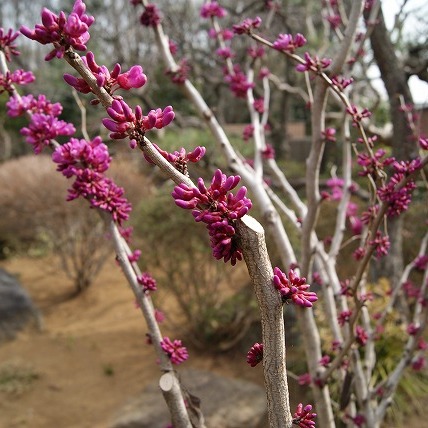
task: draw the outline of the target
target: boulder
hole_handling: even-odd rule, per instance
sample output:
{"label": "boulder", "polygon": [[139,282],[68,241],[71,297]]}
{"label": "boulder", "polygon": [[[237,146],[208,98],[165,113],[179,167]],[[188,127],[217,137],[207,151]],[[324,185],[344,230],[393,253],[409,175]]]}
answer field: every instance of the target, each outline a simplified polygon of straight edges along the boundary
{"label": "boulder", "polygon": [[4,342],[8,340],[14,339],[18,331],[22,329],[25,325],[31,321],[36,321],[39,326],[41,321],[40,315],[26,291],[22,287],[15,277],[11,275],[4,270],[0,268],[0,343]]}
{"label": "boulder", "polygon": [[[201,409],[204,416],[207,428],[262,428],[267,426],[267,409],[265,393],[264,389],[256,384],[242,380],[226,378],[210,372],[191,369],[180,371],[181,384],[193,395],[197,396],[201,401]],[[169,413],[158,385],[156,384],[148,387],[138,396],[128,402],[119,412],[110,428],[166,428],[170,422]]]}

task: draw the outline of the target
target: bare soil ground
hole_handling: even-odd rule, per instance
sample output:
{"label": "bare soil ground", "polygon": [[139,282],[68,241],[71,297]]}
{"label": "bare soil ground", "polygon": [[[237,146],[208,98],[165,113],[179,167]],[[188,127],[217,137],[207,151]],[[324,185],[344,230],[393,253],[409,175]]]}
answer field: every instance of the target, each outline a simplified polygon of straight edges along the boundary
{"label": "bare soil ground", "polygon": [[[155,382],[159,377],[153,349],[146,344],[146,327],[141,314],[135,306],[132,293],[128,288],[118,267],[113,263],[108,263],[100,276],[88,290],[76,298],[70,299],[73,289],[70,282],[50,259],[14,258],[0,264],[4,268],[17,276],[42,312],[44,323],[43,331],[30,328],[19,334],[16,340],[0,345],[0,428],[106,428],[123,404],[140,392],[147,384]],[[245,362],[245,354],[202,355],[192,351],[189,361],[184,364],[188,368],[208,369],[228,377],[244,379],[263,384],[261,366],[251,369]],[[416,416],[406,420],[406,428],[421,428],[427,426]],[[162,327],[164,335],[174,336],[172,319],[167,320]],[[164,294],[162,300],[163,309],[172,309],[173,302]],[[399,428],[403,425],[389,423],[388,427]]]}
{"label": "bare soil ground", "polygon": [[[35,428],[105,428],[123,404],[150,383],[155,382],[159,378],[154,351],[145,341],[146,327],[141,314],[135,306],[132,293],[128,288],[118,267],[113,263],[107,263],[103,272],[93,285],[84,293],[76,298],[70,299],[73,289],[68,279],[63,276],[51,259],[16,258],[1,263],[2,267],[17,276],[42,312],[44,323],[42,332],[32,328],[23,331],[15,340],[0,346],[0,373],[9,373],[12,378],[0,378],[0,428],[30,427]],[[258,367],[251,369],[245,362],[245,355],[233,355],[201,356],[191,353],[191,357],[184,366],[212,370],[227,376],[263,383],[261,371]],[[165,335],[173,334],[168,318],[163,329]],[[162,300],[167,307],[172,302]]]}

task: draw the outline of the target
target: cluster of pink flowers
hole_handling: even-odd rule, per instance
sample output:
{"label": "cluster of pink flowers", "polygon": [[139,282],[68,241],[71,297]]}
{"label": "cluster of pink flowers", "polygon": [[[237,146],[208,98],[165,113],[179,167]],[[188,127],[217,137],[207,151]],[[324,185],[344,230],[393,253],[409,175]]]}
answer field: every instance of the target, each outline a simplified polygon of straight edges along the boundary
{"label": "cluster of pink flowers", "polygon": [[390,248],[390,244],[389,237],[386,235],[383,236],[381,232],[377,231],[374,239],[369,241],[369,245],[373,246],[375,248],[376,252],[376,256],[378,259],[388,254],[389,248]]}
{"label": "cluster of pink flowers", "polygon": [[251,367],[255,367],[258,364],[263,360],[263,344],[257,343],[255,343],[251,348],[247,354],[247,362]]}
{"label": "cluster of pink flowers", "polygon": [[358,154],[357,159],[357,163],[361,166],[363,170],[358,173],[362,176],[367,176],[369,175],[375,177],[378,170],[381,170],[393,163],[396,159],[393,157],[385,157],[386,153],[384,149],[379,149],[375,152],[373,157],[368,154],[364,153]]}
{"label": "cluster of pink flowers", "polygon": [[7,31],[0,27],[0,48],[4,53],[7,61],[11,61],[11,56],[13,55],[17,56],[21,53],[18,51],[14,42],[20,34],[10,29],[6,32]]}
{"label": "cluster of pink flowers", "polygon": [[293,424],[298,426],[301,428],[311,428],[315,427],[315,421],[313,420],[317,415],[316,413],[312,413],[312,406],[307,404],[304,408],[302,403],[299,403],[297,407],[296,411],[293,416]]}
{"label": "cluster of pink flowers", "polygon": [[174,70],[175,71],[169,70],[165,73],[170,76],[173,83],[180,85],[184,84],[187,79],[188,79],[190,71],[191,71],[191,67],[187,59],[183,58],[184,59],[181,59],[178,65],[178,69]]}
{"label": "cluster of pink flowers", "polygon": [[32,114],[37,113],[42,113],[47,115],[58,116],[62,113],[62,105],[59,103],[52,103],[47,99],[45,95],[41,94],[36,98],[30,94],[29,95],[20,97],[20,96],[15,95],[9,98],[8,102],[6,103],[7,109],[7,114],[11,117],[16,117],[20,116],[26,112],[28,112]]}
{"label": "cluster of pink flowers", "polygon": [[320,59],[317,56],[311,57],[309,53],[305,51],[304,58],[305,58],[304,63],[298,64],[295,68],[298,72],[312,71],[317,73],[323,71],[323,69],[325,69],[330,65],[332,60],[328,58],[324,58]]}
{"label": "cluster of pink flowers", "polygon": [[405,184],[400,187],[400,183],[409,175],[420,169],[422,166],[421,160],[418,158],[411,161],[393,162],[393,167],[396,172],[392,176],[389,182],[378,189],[377,193],[380,200],[388,203],[387,214],[390,217],[396,216],[400,215],[403,211],[407,210],[411,201],[412,192],[416,187],[414,180],[410,179]]}
{"label": "cluster of pink flowers", "polygon": [[41,14],[42,24],[36,24],[34,31],[24,26],[19,29],[23,35],[42,44],[48,44],[53,43],[54,49],[44,58],[47,62],[55,57],[62,58],[64,54],[70,47],[82,51],[86,50],[86,44],[90,37],[88,30],[94,21],[94,17],[85,14],[86,7],[82,0],[76,0],[73,7],[72,11],[68,17],[61,11],[59,16],[48,9],[44,8]]}
{"label": "cluster of pink flowers", "polygon": [[[172,153],[170,153],[161,149],[160,147],[153,143],[152,144],[157,150],[165,159],[174,164],[175,168],[183,174],[188,176],[188,171],[187,166],[188,162],[196,163],[204,156],[206,152],[206,148],[202,146],[198,146],[190,152],[186,152],[186,151],[183,147],[179,151],[175,151]],[[151,159],[144,154],[146,160],[150,163],[152,163]]]}
{"label": "cluster of pink flowers", "polygon": [[352,311],[350,310],[345,310],[347,311],[342,311],[338,316],[338,322],[340,326],[346,325],[344,324],[347,322],[349,322],[350,318],[352,315]]}
{"label": "cluster of pink flowers", "polygon": [[240,67],[237,63],[233,68],[233,72],[231,74],[226,68],[225,73],[225,80],[229,85],[230,89],[236,97],[241,98],[245,98],[248,90],[254,88],[255,84],[248,81],[246,75],[241,71]]}
{"label": "cluster of pink flowers", "polygon": [[154,4],[148,4],[140,17],[140,23],[144,26],[150,26],[155,27],[160,23],[162,19],[159,11],[156,5]]}
{"label": "cluster of pink flowers", "polygon": [[171,106],[167,106],[164,110],[158,109],[150,111],[147,116],[142,115],[142,110],[140,106],[136,106],[135,113],[126,103],[123,99],[115,99],[107,110],[107,112],[110,118],[105,118],[101,121],[107,129],[111,131],[110,137],[113,139],[122,139],[128,137],[130,138],[130,143],[132,148],[136,147],[137,143],[142,143],[145,133],[153,128],[160,129],[167,126],[174,119],[175,115]]}
{"label": "cluster of pink flowers", "polygon": [[27,127],[23,127],[20,132],[25,136],[26,142],[32,145],[35,154],[39,154],[43,149],[45,147],[50,145],[52,140],[60,136],[70,136],[74,134],[76,130],[73,124],[60,120],[55,116],[51,114],[37,113],[31,115],[30,123]]}
{"label": "cluster of pink flowers", "polygon": [[312,307],[314,302],[318,300],[316,293],[308,291],[310,285],[306,283],[306,278],[298,276],[295,270],[291,269],[289,271],[288,276],[277,267],[275,267],[273,281],[275,288],[281,293],[283,303],[291,299],[295,305],[306,307]]}
{"label": "cluster of pink flowers", "polygon": [[346,112],[352,116],[353,126],[358,126],[358,125],[363,119],[368,118],[370,117],[372,113],[366,108],[360,111],[358,109],[355,105],[351,105],[353,106],[346,108]]}
{"label": "cluster of pink flowers", "polygon": [[149,273],[145,272],[138,276],[137,279],[138,283],[141,285],[143,292],[156,291],[157,287],[157,285],[156,281]]}
{"label": "cluster of pink flowers", "polygon": [[72,200],[81,196],[89,201],[92,207],[98,208],[111,214],[114,220],[120,225],[129,218],[129,214],[131,210],[131,205],[124,196],[124,190],[115,184],[112,180],[105,177],[103,173],[108,169],[111,159],[109,155],[107,146],[103,144],[100,137],[96,137],[91,141],[82,140],[71,138],[69,142],[57,148],[52,155],[53,161],[58,164],[57,170],[62,172],[67,178],[75,177],[75,181],[69,191],[68,200]]}
{"label": "cluster of pink flowers", "polygon": [[[96,63],[95,58],[93,53],[89,51],[82,59],[86,66],[92,73],[95,78],[99,87],[103,87],[110,95],[119,88],[127,90],[134,88],[140,88],[147,82],[147,78],[143,71],[142,67],[139,65],[132,66],[129,71],[122,73],[120,64],[116,63],[111,73],[105,66],[100,66]],[[85,80],[81,78],[77,78],[69,74],[64,74],[64,80],[78,91],[85,94],[90,93],[91,89]]]}
{"label": "cluster of pink flowers", "polygon": [[253,19],[249,18],[245,19],[240,23],[235,25],[233,25],[233,29],[234,33],[239,35],[244,34],[250,34],[253,29],[255,29],[259,28],[262,22],[261,17],[257,17]]}
{"label": "cluster of pink flowers", "polygon": [[206,3],[201,7],[200,15],[201,17],[206,19],[215,17],[220,18],[224,18],[227,14],[227,13],[225,9],[221,7],[217,1],[210,1]]}
{"label": "cluster of pink flowers", "polygon": [[191,187],[183,183],[175,187],[172,195],[175,200],[176,205],[185,209],[191,209],[194,217],[197,222],[201,221],[206,224],[209,232],[213,256],[218,260],[222,259],[226,262],[230,260],[232,265],[236,264],[237,260],[242,260],[242,251],[237,245],[235,234],[234,222],[245,215],[252,206],[251,200],[245,197],[247,190],[243,185],[234,196],[230,191],[237,186],[240,180],[240,176],[231,176],[227,177],[221,170],[217,170],[214,175],[209,188],[206,187],[202,178],[199,178],[197,187]]}
{"label": "cluster of pink flowers", "polygon": [[355,331],[355,338],[358,344],[362,346],[363,346],[367,343],[368,339],[369,338],[367,333],[363,327],[358,325],[357,324]]}
{"label": "cluster of pink flowers", "polygon": [[188,352],[186,348],[182,344],[182,340],[176,340],[172,341],[168,337],[164,337],[160,344],[163,351],[167,354],[170,359],[172,364],[178,365],[182,363],[188,359]]}
{"label": "cluster of pink flowers", "polygon": [[34,74],[30,71],[26,71],[21,69],[19,69],[12,72],[7,71],[5,74],[0,73],[0,94],[6,91],[10,94],[14,93],[13,92],[13,85],[26,85],[34,82],[35,78]]}
{"label": "cluster of pink flowers", "polygon": [[273,48],[277,50],[290,53],[294,53],[296,49],[305,45],[307,41],[303,35],[298,32],[294,37],[290,34],[279,34],[278,38],[273,42]]}

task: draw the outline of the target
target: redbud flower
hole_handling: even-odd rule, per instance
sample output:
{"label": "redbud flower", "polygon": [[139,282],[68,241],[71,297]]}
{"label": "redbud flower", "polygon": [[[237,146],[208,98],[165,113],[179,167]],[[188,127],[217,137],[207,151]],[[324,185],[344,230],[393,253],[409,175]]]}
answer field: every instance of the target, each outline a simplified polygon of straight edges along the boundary
{"label": "redbud flower", "polygon": [[312,380],[311,376],[309,373],[305,373],[299,376],[298,377],[298,384],[302,386],[306,386],[311,384]]}
{"label": "redbud flower", "polygon": [[225,17],[227,14],[226,10],[219,5],[217,1],[212,1],[205,3],[201,8],[200,15],[202,18],[206,18],[206,19],[214,17],[221,18]]}
{"label": "redbud flower", "polygon": [[245,126],[243,130],[243,140],[246,141],[247,141],[253,136],[254,132],[254,126],[250,124],[249,124]]}
{"label": "redbud flower", "polygon": [[71,47],[77,50],[82,51],[86,50],[86,44],[90,37],[88,30],[94,21],[94,17],[85,14],[86,7],[82,0],[76,0],[72,10],[68,18],[64,12],[60,12],[59,16],[55,14],[45,7],[41,12],[42,24],[36,24],[34,31],[24,26],[20,28],[21,33],[27,37],[42,44],[48,44],[53,43],[54,49],[44,58],[47,62],[55,57],[62,58],[65,51]]}
{"label": "redbud flower", "polygon": [[378,259],[388,254],[390,244],[388,236],[382,236],[381,232],[377,230],[376,234],[375,239],[369,241],[369,245],[375,247],[376,251],[376,256]]}
{"label": "redbud flower", "polygon": [[414,336],[419,332],[420,328],[420,326],[413,324],[415,323],[410,323],[407,327],[407,329],[406,330],[409,335]]}
{"label": "redbud flower", "polygon": [[306,61],[302,64],[298,64],[295,69],[300,72],[309,71],[320,72],[331,64],[332,60],[328,58],[324,58],[320,59],[316,56],[312,58],[308,52],[305,52],[304,56]]}
{"label": "redbud flower", "polygon": [[322,132],[322,135],[325,141],[328,142],[335,142],[336,140],[336,136],[335,138],[336,133],[336,129],[334,128],[328,127],[330,128],[326,128],[325,131]]}
{"label": "redbud flower", "polygon": [[277,50],[290,53],[294,53],[296,49],[305,45],[307,41],[303,35],[298,32],[294,37],[290,34],[279,34],[278,38],[273,42],[273,48]]}
{"label": "redbud flower", "polygon": [[156,291],[157,287],[156,281],[149,273],[145,272],[143,273],[137,277],[137,281],[142,287],[143,292],[154,291]]}
{"label": "redbud flower", "polygon": [[330,360],[331,360],[329,355],[325,355],[319,360],[319,364],[324,367],[328,367],[328,366],[330,362]]}
{"label": "redbud flower", "polygon": [[216,54],[224,59],[233,58],[235,55],[230,47],[222,47],[224,48],[219,48],[216,50]]}
{"label": "redbud flower", "polygon": [[414,371],[419,371],[423,370],[426,366],[426,360],[424,356],[420,356],[418,357],[412,361],[411,366]]}
{"label": "redbud flower", "polygon": [[347,311],[342,311],[338,316],[338,321],[339,325],[343,326],[347,321],[348,323],[352,315],[352,311],[350,310],[345,310]]}
{"label": "redbud flower", "polygon": [[226,69],[225,80],[229,85],[230,89],[236,97],[241,98],[245,98],[248,90],[255,87],[254,82],[248,82],[246,75],[242,72],[238,64],[234,66],[233,72],[231,75]]}
{"label": "redbud flower", "polygon": [[255,343],[251,348],[248,353],[247,356],[247,362],[251,367],[255,367],[258,364],[263,360],[263,344],[257,343]]}
{"label": "redbud flower", "polygon": [[13,84],[20,85],[26,85],[30,83],[34,82],[35,78],[34,74],[30,71],[26,71],[19,69],[12,72],[7,71],[5,75],[0,73],[0,94],[6,91],[12,94],[13,90]]}
{"label": "redbud flower", "polygon": [[353,78],[348,78],[348,79],[341,76],[333,76],[331,79],[333,84],[341,91],[342,91],[353,82]]}
{"label": "redbud flower", "polygon": [[266,144],[266,148],[262,151],[262,157],[265,159],[274,159],[275,157],[275,151],[272,145],[270,144]]}
{"label": "redbud flower", "polygon": [[247,191],[246,187],[241,187],[234,196],[230,191],[237,186],[240,180],[240,176],[232,176],[228,177],[219,170],[217,170],[214,175],[209,188],[206,187],[202,178],[198,180],[197,187],[190,187],[183,183],[175,187],[172,195],[175,200],[176,205],[184,209],[193,209],[192,213],[196,221],[201,221],[206,224],[209,232],[213,255],[217,260],[222,259],[226,262],[230,260],[232,265],[235,265],[237,260],[242,260],[242,252],[237,246],[235,235],[234,221],[244,216],[248,212],[252,205],[250,200],[245,196]]}
{"label": "redbud flower", "polygon": [[366,253],[364,248],[362,247],[358,247],[353,253],[353,255],[354,259],[358,261],[362,259]]}
{"label": "redbud flower", "polygon": [[368,337],[368,336],[366,332],[363,327],[362,327],[358,325],[356,327],[356,340],[359,345],[363,346],[367,343]]}
{"label": "redbud flower", "polygon": [[[198,146],[192,151],[188,153],[186,151],[183,147],[178,151],[174,151],[173,153],[169,153],[161,149],[157,145],[153,143],[153,145],[157,150],[165,159],[174,164],[175,168],[183,174],[188,176],[187,164],[189,161],[193,163],[199,162],[206,152],[206,148],[202,146]],[[148,162],[152,163],[151,159],[144,154],[144,156]]]}
{"label": "redbud flower", "polygon": [[61,135],[71,135],[75,133],[75,129],[72,124],[58,119],[54,116],[40,113],[32,114],[29,126],[21,129],[21,134],[25,136],[26,142],[32,145],[35,154],[39,154],[45,146],[48,146],[52,140]]}
{"label": "redbud flower", "polygon": [[171,71],[173,70],[169,70],[165,73],[170,76],[171,76],[171,81],[176,84],[180,85],[185,83],[189,76],[190,70],[191,72],[191,67],[186,58],[184,58],[179,62],[177,70]]}
{"label": "redbud flower", "polygon": [[293,424],[294,424],[302,428],[310,428],[315,427],[315,421],[313,420],[317,415],[316,413],[312,413],[312,406],[307,404],[304,408],[302,403],[299,403],[297,407],[296,411],[293,416]]}
{"label": "redbud flower", "polygon": [[268,68],[267,67],[263,67],[260,69],[259,76],[258,74],[259,79],[262,79],[269,76],[270,74],[270,72]]}
{"label": "redbud flower", "polygon": [[176,364],[176,365],[180,364],[188,359],[188,352],[186,348],[182,344],[182,340],[177,340],[171,341],[168,337],[164,337],[160,344],[163,350],[168,356],[170,359],[172,364]]}
{"label": "redbud flower", "polygon": [[11,55],[17,56],[21,54],[17,49],[15,44],[13,43],[20,34],[10,29],[9,29],[6,34],[6,30],[0,27],[0,48],[4,53],[7,61],[11,61]]}
{"label": "redbud flower", "polygon": [[264,111],[264,98],[262,97],[254,100],[253,106],[255,110],[259,113],[263,113]]}
{"label": "redbud flower", "polygon": [[340,15],[331,15],[326,18],[330,25],[333,30],[338,28],[342,23],[342,19],[341,19]]}
{"label": "redbud flower", "polygon": [[62,111],[62,107],[60,103],[52,103],[47,99],[45,95],[40,94],[36,100],[33,95],[29,95],[20,97],[16,96],[12,96],[6,104],[7,108],[8,108],[7,113],[10,117],[17,117],[23,114],[28,111],[33,114],[36,113],[42,113],[53,116],[59,116]]}
{"label": "redbud flower", "polygon": [[130,255],[128,255],[128,260],[132,263],[137,262],[141,256],[142,253],[141,250],[137,249]]}
{"label": "redbud flower", "polygon": [[163,111],[159,108],[155,110],[151,110],[147,116],[143,116],[141,107],[136,105],[135,114],[124,100],[115,99],[112,103],[111,107],[107,108],[107,112],[111,119],[107,118],[102,119],[102,122],[107,129],[111,131],[110,137],[113,139],[122,139],[130,136],[131,143],[143,142],[145,132],[154,128],[160,129],[168,125],[173,119],[175,115],[171,106],[167,106]]}
{"label": "redbud flower", "polygon": [[112,180],[105,177],[103,173],[108,167],[110,160],[107,147],[102,142],[100,137],[96,137],[95,139],[89,142],[72,138],[69,143],[58,147],[52,155],[53,161],[59,164],[57,169],[68,178],[75,176],[76,178],[72,186],[68,191],[69,194],[67,200],[72,200],[81,196],[88,200],[92,207],[100,209],[109,213],[112,217],[120,226],[122,222],[128,219],[131,206],[127,199],[123,197],[124,193],[123,189],[115,184]]}
{"label": "redbud flower", "polygon": [[252,46],[248,48],[248,53],[251,58],[255,58],[254,59],[263,57],[265,53],[265,50],[263,46]]}
{"label": "redbud flower", "polygon": [[275,288],[277,288],[282,297],[282,301],[285,302],[290,299],[297,305],[305,307],[312,307],[314,302],[318,300],[316,293],[307,291],[309,289],[310,285],[306,283],[306,278],[300,278],[294,270],[289,270],[288,277],[277,267],[275,267],[273,281]]}
{"label": "redbud flower", "polygon": [[366,108],[365,108],[360,112],[355,105],[350,106],[352,107],[347,107],[346,112],[352,116],[353,124],[355,127],[365,118],[366,118],[370,117],[372,113]]}
{"label": "redbud flower", "polygon": [[162,323],[165,319],[165,314],[161,311],[157,309],[155,309],[155,318],[158,323]]}
{"label": "redbud flower", "polygon": [[140,23],[144,26],[149,26],[156,27],[161,21],[161,16],[159,11],[156,5],[154,4],[147,4],[149,5],[145,6],[145,10],[140,17]]}
{"label": "redbud flower", "polygon": [[419,146],[420,146],[422,150],[428,150],[428,138],[420,138],[419,141]]}
{"label": "redbud flower", "polygon": [[364,415],[358,414],[357,415],[353,417],[349,417],[352,421],[358,428],[362,427],[365,423],[366,421],[366,417],[365,419]]}
{"label": "redbud flower", "polygon": [[[94,54],[89,51],[82,59],[85,64],[92,73],[95,78],[99,87],[103,87],[109,94],[113,94],[117,89],[121,88],[127,90],[134,88],[139,88],[146,84],[147,78],[143,71],[142,67],[138,65],[132,66],[130,70],[124,73],[121,73],[121,66],[117,62],[111,72],[104,66],[100,66],[96,63]],[[78,91],[85,94],[93,91],[84,79],[75,77],[69,74],[64,74],[64,80]]]}
{"label": "redbud flower", "polygon": [[262,22],[261,17],[257,17],[253,19],[248,18],[243,21],[239,24],[233,25],[233,29],[234,33],[239,35],[244,34],[250,34],[253,29],[255,29],[259,28]]}
{"label": "redbud flower", "polygon": [[420,255],[422,256],[418,256],[413,262],[414,267],[416,270],[423,271],[428,267],[428,255]]}
{"label": "redbud flower", "polygon": [[57,148],[52,155],[52,160],[58,164],[57,170],[62,172],[65,177],[69,178],[74,175],[78,175],[78,170],[83,168],[89,168],[94,171],[101,173],[106,171],[110,167],[111,158],[106,145],[102,143],[102,139],[98,136],[89,142],[83,139],[71,138],[69,142]]}

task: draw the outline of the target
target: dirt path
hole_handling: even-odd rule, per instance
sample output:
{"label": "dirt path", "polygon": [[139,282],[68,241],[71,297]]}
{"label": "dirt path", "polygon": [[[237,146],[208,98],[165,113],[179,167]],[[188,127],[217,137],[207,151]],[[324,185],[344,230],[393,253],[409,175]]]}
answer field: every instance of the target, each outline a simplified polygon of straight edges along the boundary
{"label": "dirt path", "polygon": [[[40,332],[31,329],[23,333],[14,341],[0,346],[0,369],[7,367],[17,376],[21,374],[21,379],[5,388],[0,385],[0,428],[30,427],[35,428],[105,428],[119,408],[130,398],[143,389],[146,384],[156,381],[159,376],[156,366],[153,349],[145,343],[145,326],[141,314],[134,306],[132,294],[124,282],[119,268],[111,264],[85,294],[70,300],[63,299],[73,291],[68,280],[56,272],[50,260],[14,259],[0,265],[17,276],[41,309],[44,317],[44,330]],[[231,377],[239,377],[262,382],[260,370],[250,370],[242,356],[198,356],[191,354],[190,360],[184,364],[188,367],[211,369]],[[164,334],[168,334],[167,325]]]}

